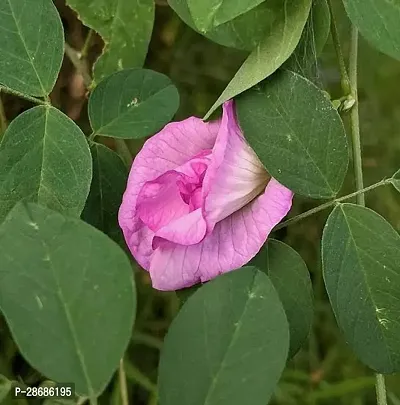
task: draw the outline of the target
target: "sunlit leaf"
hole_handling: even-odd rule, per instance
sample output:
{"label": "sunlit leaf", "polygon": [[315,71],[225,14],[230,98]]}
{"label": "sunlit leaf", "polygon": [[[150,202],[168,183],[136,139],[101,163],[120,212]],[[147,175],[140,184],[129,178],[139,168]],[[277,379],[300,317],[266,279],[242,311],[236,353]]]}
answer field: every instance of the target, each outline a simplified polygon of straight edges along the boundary
{"label": "sunlit leaf", "polygon": [[143,66],[152,32],[154,17],[154,0],[67,0],[67,4],[76,11],[84,24],[99,33],[105,42],[105,48],[102,54],[94,66],[94,78],[97,83],[105,77],[117,71],[124,69]]}
{"label": "sunlit leaf", "polygon": [[290,333],[290,357],[294,356],[305,342],[309,334],[313,318],[313,309],[312,286],[310,276],[306,265],[303,259],[294,249],[282,242],[270,238],[267,243],[250,263],[267,274],[275,288],[283,305],[288,320]]}
{"label": "sunlit leaf", "polygon": [[54,85],[62,63],[64,48],[64,35],[60,18],[52,0],[1,0],[0,5],[0,83],[26,94],[37,96],[45,96],[50,93]]}
{"label": "sunlit leaf", "polygon": [[385,219],[370,209],[350,204],[343,204],[336,207],[330,215],[323,232],[322,245],[323,273],[328,294],[339,325],[347,341],[362,362],[380,373],[391,373],[400,371],[400,238],[398,234]]}
{"label": "sunlit leaf", "polygon": [[179,93],[168,77],[162,74],[147,69],[128,69],[123,71],[116,73],[105,79],[94,89],[89,100],[89,116],[93,131],[98,135],[120,138],[142,138],[154,134],[170,121],[179,106]]}
{"label": "sunlit leaf", "polygon": [[0,308],[4,315],[14,339],[24,357],[34,368],[47,377],[57,382],[75,382],[77,393],[92,397],[101,393],[117,367],[130,339],[136,302],[130,262],[121,249],[102,233],[78,219],[67,217],[32,203],[19,203],[9,214],[0,228]]}
{"label": "sunlit leaf", "polygon": [[0,223],[13,206],[19,201],[33,201],[69,215],[79,216],[83,209],[89,190],[92,173],[92,164],[89,147],[83,133],[75,123],[57,109],[45,106],[37,106],[25,112],[12,121],[4,135],[0,148]]}
{"label": "sunlit leaf", "polygon": [[236,103],[239,120],[245,136],[271,175],[296,193],[315,198],[330,198],[335,196],[340,189],[348,167],[348,145],[343,125],[339,115],[323,92],[308,80],[293,72],[281,71],[254,88],[239,96]]}
{"label": "sunlit leaf", "polygon": [[252,405],[265,405],[272,394],[286,362],[289,343],[288,325],[283,307],[271,282],[265,274],[252,267],[247,267],[221,276],[202,286],[188,299],[173,322],[165,339],[160,361],[159,380],[160,405],[174,405],[178,404],[193,405],[241,405],[249,403],[249,397]]}

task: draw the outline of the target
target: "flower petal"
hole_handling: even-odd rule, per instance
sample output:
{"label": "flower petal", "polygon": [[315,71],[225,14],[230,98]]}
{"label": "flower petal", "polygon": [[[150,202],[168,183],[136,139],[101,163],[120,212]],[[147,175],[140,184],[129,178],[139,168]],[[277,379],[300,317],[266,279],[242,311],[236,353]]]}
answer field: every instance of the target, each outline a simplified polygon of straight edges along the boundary
{"label": "flower petal", "polygon": [[155,251],[150,264],[150,274],[152,279],[153,287],[160,290],[173,290],[188,287],[199,282],[205,282],[225,272],[233,270],[242,266],[252,259],[257,253],[265,242],[272,229],[287,214],[291,207],[293,193],[272,178],[265,189],[264,193],[243,208],[216,224],[212,233],[204,238],[199,244],[185,246],[168,243],[162,245]]}
{"label": "flower petal", "polygon": [[126,189],[119,212],[119,224],[122,229],[127,243],[133,255],[142,267],[149,269],[152,241],[154,233],[145,226],[136,213],[137,197],[145,182],[153,180],[167,171],[175,169],[194,157],[213,147],[220,125],[219,121],[206,123],[194,116],[183,121],[170,123],[157,134],[148,140],[136,157],[132,165]]}

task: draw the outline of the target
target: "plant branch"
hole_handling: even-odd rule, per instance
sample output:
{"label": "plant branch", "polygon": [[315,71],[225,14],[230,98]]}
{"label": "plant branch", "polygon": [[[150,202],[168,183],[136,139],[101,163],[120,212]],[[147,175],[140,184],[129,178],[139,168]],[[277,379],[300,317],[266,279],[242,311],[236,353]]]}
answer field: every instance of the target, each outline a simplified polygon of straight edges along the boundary
{"label": "plant branch", "polygon": [[309,210],[294,217],[287,220],[276,226],[273,230],[274,231],[281,229],[298,222],[306,218],[326,209],[336,204],[349,199],[353,198],[370,191],[374,189],[384,185],[391,184],[392,179],[385,179],[378,182],[360,190],[358,190],[352,193],[333,200],[327,202]]}
{"label": "plant branch", "polygon": [[157,394],[157,386],[145,375],[132,364],[126,361],[125,366],[125,370],[127,378],[128,379],[136,383],[148,391],[152,394],[156,396]]}
{"label": "plant branch", "polygon": [[86,59],[86,58],[88,54],[94,34],[94,30],[90,29],[86,38],[84,44],[80,53],[81,59]]}
{"label": "plant branch", "polygon": [[387,405],[387,399],[386,392],[385,379],[383,375],[381,374],[376,374],[376,383],[375,383],[377,399],[377,404],[380,405]]}
{"label": "plant branch", "polygon": [[123,359],[120,360],[119,371],[119,384],[120,388],[121,400],[122,405],[129,405],[128,393],[126,376]]}
{"label": "plant branch", "polygon": [[82,53],[77,51],[68,44],[66,42],[65,47],[65,53],[67,56],[71,61],[75,68],[78,73],[82,75],[84,83],[86,88],[89,88],[92,82],[92,80],[86,60],[82,57]]}
{"label": "plant branch", "polygon": [[38,98],[31,96],[25,94],[16,90],[12,89],[0,84],[0,91],[5,92],[3,93],[11,94],[18,97],[29,101],[33,103],[38,104],[49,106],[50,105],[49,101],[42,100]]}
{"label": "plant branch", "polygon": [[332,0],[328,0],[328,4],[330,12],[331,18],[331,34],[336,54],[338,60],[341,78],[341,85],[344,97],[351,94],[351,88],[349,76],[347,72],[346,65],[343,55],[340,42],[336,19],[334,14]]}

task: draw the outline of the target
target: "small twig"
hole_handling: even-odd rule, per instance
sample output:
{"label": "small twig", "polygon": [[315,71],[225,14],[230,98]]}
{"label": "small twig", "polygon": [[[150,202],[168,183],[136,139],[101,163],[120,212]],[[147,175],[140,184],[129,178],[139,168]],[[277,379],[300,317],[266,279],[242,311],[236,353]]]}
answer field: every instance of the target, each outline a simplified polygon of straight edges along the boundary
{"label": "small twig", "polygon": [[129,405],[128,393],[126,376],[123,359],[120,360],[119,371],[119,383],[121,398],[122,405]]}
{"label": "small twig", "polygon": [[89,73],[89,71],[86,60],[82,58],[82,54],[78,51],[77,51],[68,44],[66,42],[65,47],[65,53],[67,56],[71,61],[78,73],[82,75],[84,81],[85,87],[89,88],[92,82],[92,79]]}
{"label": "small twig", "polygon": [[46,101],[23,93],[13,89],[7,87],[3,85],[0,85],[0,91],[5,92],[3,93],[11,94],[20,98],[27,100],[36,104],[39,104],[49,106],[50,104],[46,96]]}

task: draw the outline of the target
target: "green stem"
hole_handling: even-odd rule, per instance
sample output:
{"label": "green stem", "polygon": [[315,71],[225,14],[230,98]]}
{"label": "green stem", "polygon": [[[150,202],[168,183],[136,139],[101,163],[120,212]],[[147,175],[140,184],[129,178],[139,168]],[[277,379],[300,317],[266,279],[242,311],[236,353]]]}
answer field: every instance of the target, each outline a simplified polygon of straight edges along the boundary
{"label": "green stem", "polygon": [[32,96],[27,95],[18,91],[12,89],[2,85],[0,85],[0,91],[4,92],[5,93],[11,94],[20,98],[27,100],[36,104],[46,105],[47,106],[51,104],[47,101],[42,100]]}
{"label": "green stem", "polygon": [[86,59],[88,52],[90,48],[94,33],[95,32],[91,29],[90,29],[86,38],[83,46],[81,52],[81,59]]}
{"label": "green stem", "polygon": [[125,370],[127,378],[127,379],[132,381],[136,383],[154,395],[157,395],[157,386],[145,375],[132,364],[126,361],[125,366]]}
{"label": "green stem", "polygon": [[127,166],[128,167],[130,167],[132,163],[132,155],[126,142],[126,140],[122,139],[115,139],[116,149],[118,153],[121,157]]}
{"label": "green stem", "polygon": [[4,107],[1,96],[1,91],[0,94],[0,137],[3,135],[7,128],[7,118],[5,112]]}
{"label": "green stem", "polygon": [[339,65],[340,72],[341,76],[341,85],[344,96],[350,95],[351,91],[350,80],[347,71],[341,47],[337,25],[335,16],[333,8],[332,0],[328,0],[328,4],[330,12],[331,18],[331,34]]}
{"label": "green stem", "polygon": [[341,202],[363,194],[383,185],[391,184],[391,179],[386,179],[381,181],[360,190],[358,190],[352,193],[333,200],[327,202],[298,215],[283,222],[274,228],[273,231],[276,231],[298,222],[321,211],[326,209],[336,204]]}
{"label": "green stem", "polygon": [[119,373],[119,384],[120,388],[121,400],[122,405],[129,405],[128,393],[126,376],[123,359],[120,360]]}
{"label": "green stem", "polygon": [[[358,48],[358,33],[357,29],[353,24],[351,32],[350,57],[349,69],[350,75],[350,83],[352,95],[355,101],[355,103],[351,111],[351,131],[353,155],[353,161],[355,177],[356,189],[357,190],[363,189],[363,181],[362,160],[360,136],[359,113],[357,83],[357,70]],[[364,194],[357,195],[357,204],[365,206],[365,199]]]}
{"label": "green stem", "polygon": [[387,405],[386,389],[384,376],[381,374],[376,374],[376,380],[375,387],[376,385],[377,404],[380,405]]}
{"label": "green stem", "polygon": [[74,49],[69,44],[65,43],[65,53],[69,59],[70,59],[76,70],[83,78],[84,83],[86,88],[89,88],[92,82],[92,81],[91,77],[89,73],[89,69],[87,65],[86,59],[82,58],[82,54]]}
{"label": "green stem", "polygon": [[156,350],[161,350],[163,344],[162,340],[161,340],[156,337],[140,332],[134,332],[132,337],[132,341],[136,344],[142,344],[151,348],[158,349]]}

